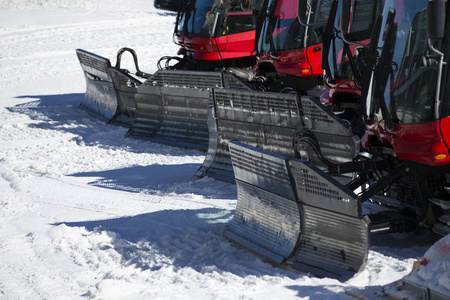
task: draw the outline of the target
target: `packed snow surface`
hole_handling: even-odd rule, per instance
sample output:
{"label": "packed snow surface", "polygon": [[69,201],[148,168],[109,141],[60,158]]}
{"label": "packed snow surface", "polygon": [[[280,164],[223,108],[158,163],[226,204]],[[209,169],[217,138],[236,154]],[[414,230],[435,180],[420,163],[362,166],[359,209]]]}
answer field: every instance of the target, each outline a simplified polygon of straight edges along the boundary
{"label": "packed snow surface", "polygon": [[236,203],[236,186],[208,178],[199,179],[194,174],[206,154],[124,137],[127,128],[106,124],[79,107],[85,92],[84,77],[74,49],[81,48],[109,58],[115,63],[116,50],[125,46],[134,48],[139,56],[141,70],[151,73],[156,71],[156,62],[161,56],[177,54],[178,47],[171,41],[176,14],[155,10],[152,1],[85,0],[3,0],[0,4],[0,299],[346,299],[354,299],[350,294],[363,294],[370,298],[379,296],[383,286],[398,280],[410,272],[414,261],[421,258],[434,240],[424,234],[393,235],[372,237],[366,269],[346,282],[316,277],[273,265],[226,240],[221,234],[233,216]]}

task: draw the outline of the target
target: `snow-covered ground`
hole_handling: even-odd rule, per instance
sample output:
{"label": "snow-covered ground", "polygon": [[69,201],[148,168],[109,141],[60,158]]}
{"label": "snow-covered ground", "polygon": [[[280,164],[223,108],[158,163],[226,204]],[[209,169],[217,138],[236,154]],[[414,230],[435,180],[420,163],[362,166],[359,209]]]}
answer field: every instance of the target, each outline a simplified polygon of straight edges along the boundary
{"label": "snow-covered ground", "polygon": [[394,282],[410,272],[414,261],[422,257],[434,240],[425,235],[391,235],[372,238],[368,262],[365,270],[346,282],[325,278],[321,279],[284,268],[279,268],[232,244],[221,235],[233,215],[236,202],[236,189],[234,185],[207,178],[199,179],[194,174],[203,161],[204,153],[175,148],[141,140],[125,138],[126,128],[105,124],[78,107],[84,96],[85,86],[83,74],[75,54],[75,48],[81,48],[114,60],[117,49],[125,46],[134,48],[138,53],[142,70],[151,73],[156,71],[156,62],[162,55],[174,55],[179,48],[171,42],[175,14],[156,10],[151,0],[122,1],[118,0],[1,0],[0,5],[0,299],[7,299],[354,299],[348,294],[357,293],[372,299],[381,293],[382,286]]}

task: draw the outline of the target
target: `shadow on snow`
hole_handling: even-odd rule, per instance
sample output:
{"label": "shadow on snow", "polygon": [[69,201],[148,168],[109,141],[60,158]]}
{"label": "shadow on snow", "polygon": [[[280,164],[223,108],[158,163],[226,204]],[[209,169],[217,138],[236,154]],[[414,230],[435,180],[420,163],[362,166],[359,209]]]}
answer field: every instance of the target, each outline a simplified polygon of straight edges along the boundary
{"label": "shadow on snow", "polygon": [[233,211],[215,208],[202,208],[204,209],[167,210],[120,218],[94,221],[61,223],[52,224],[56,226],[63,224],[70,227],[85,227],[88,231],[95,232],[107,231],[113,238],[113,248],[124,257],[133,257],[132,261],[127,261],[126,265],[135,264],[139,268],[156,270],[168,262],[179,269],[189,267],[199,272],[204,272],[208,269],[214,268],[221,272],[230,272],[240,276],[253,275],[265,275],[270,268],[272,273],[279,271],[251,254],[234,246],[223,237],[222,233],[226,225],[231,219],[233,215]]}
{"label": "shadow on snow", "polygon": [[181,194],[192,193],[206,197],[204,198],[229,199],[236,199],[237,195],[236,187],[232,184],[218,181],[208,178],[204,178],[200,179],[194,175],[200,164],[194,164],[161,165],[156,164],[145,166],[135,166],[127,168],[118,169],[94,172],[85,172],[69,175],[75,177],[92,177],[93,179],[89,184],[98,187],[126,191],[151,194],[158,193],[172,193]]}
{"label": "shadow on snow", "polygon": [[[270,285],[279,282],[276,278],[286,282],[285,288],[294,291],[297,297],[305,297],[313,299],[355,299],[344,292],[374,295],[382,291],[381,286],[364,289],[350,286],[344,286],[336,280],[324,279],[323,283],[317,278],[283,267],[274,266],[254,254],[243,249],[231,243],[221,235],[233,215],[233,211],[215,208],[205,208],[201,209],[175,210],[167,210],[113,219],[79,222],[57,223],[53,226],[83,227],[93,233],[107,232],[112,238],[111,247],[122,256],[122,263],[126,266],[133,266],[143,271],[147,270],[156,271],[171,266],[174,272],[178,272],[202,280],[200,276],[213,276],[216,281],[218,277],[223,276],[225,281],[232,280],[244,285],[245,280],[250,280],[253,285]],[[194,270],[200,275],[193,275],[190,269]]]}
{"label": "shadow on snow", "polygon": [[194,155],[205,156],[200,151],[181,149],[155,143],[151,143],[147,140],[131,138],[125,138],[128,129],[124,127],[109,124],[93,116],[85,109],[80,105],[84,98],[84,93],[74,93],[70,94],[50,95],[26,95],[15,97],[18,99],[28,99],[31,101],[7,108],[10,112],[24,114],[36,122],[28,125],[29,127],[42,129],[62,131],[75,135],[74,140],[78,143],[82,143],[87,146],[95,146],[107,149],[125,149],[130,152],[137,153],[146,153],[180,155]]}
{"label": "shadow on snow", "polygon": [[[329,290],[330,281],[326,281],[322,287],[319,282],[316,286],[303,285],[305,281],[309,282],[308,275],[293,271],[286,268],[273,266],[252,253],[238,247],[227,240],[221,235],[227,224],[231,219],[234,212],[228,210],[215,208],[205,208],[192,210],[167,210],[114,219],[80,222],[57,223],[53,226],[63,225],[70,227],[83,227],[93,233],[107,232],[112,238],[111,247],[122,256],[122,263],[126,266],[133,266],[142,270],[158,271],[163,268],[172,267],[174,272],[178,272],[202,280],[200,276],[212,276],[216,279],[222,275],[226,281],[231,280],[241,284],[247,279],[254,284],[271,285],[276,278],[283,278],[288,281],[299,281],[298,285],[285,286],[286,288],[296,291],[299,297],[315,297],[312,299],[336,299],[336,291]],[[191,269],[200,274],[193,276]]]}
{"label": "shadow on snow", "polygon": [[[98,147],[103,149],[120,150],[139,154],[144,153],[149,154],[179,156],[202,156],[206,155],[199,151],[183,149],[155,143],[143,139],[125,138],[127,128],[108,124],[92,116],[80,105],[85,96],[82,92],[73,94],[51,95],[23,95],[16,98],[30,101],[7,108],[10,112],[27,115],[34,122],[25,125],[29,127],[52,131],[60,131],[72,134],[70,138],[79,145],[90,147]],[[70,176],[81,177],[99,177],[90,184],[95,186],[126,191],[145,192],[152,193],[156,190],[162,190],[166,192],[185,193],[198,193],[208,195],[216,195],[218,190],[232,197],[236,197],[235,187],[231,189],[225,183],[217,182],[215,191],[208,189],[208,185],[204,186],[204,183],[211,179],[206,178],[200,179],[194,175],[201,164],[155,165],[141,166],[97,172],[78,173]]]}

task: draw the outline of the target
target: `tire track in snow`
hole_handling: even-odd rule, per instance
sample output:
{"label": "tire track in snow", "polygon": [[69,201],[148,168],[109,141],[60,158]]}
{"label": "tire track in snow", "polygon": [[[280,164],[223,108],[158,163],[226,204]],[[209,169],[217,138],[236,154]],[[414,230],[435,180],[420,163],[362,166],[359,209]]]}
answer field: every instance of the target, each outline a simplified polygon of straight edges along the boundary
{"label": "tire track in snow", "polygon": [[[57,27],[53,26],[42,26],[38,27],[34,26],[27,29],[21,29],[14,33],[8,32],[4,34],[0,34],[0,42],[3,48],[9,49],[7,47],[15,49],[24,48],[30,47],[22,47],[26,44],[31,45],[36,42],[40,44],[46,44],[46,41],[53,41],[60,39],[64,42],[71,41],[86,41],[86,38],[91,37],[91,40],[95,40],[92,37],[116,35],[111,40],[114,40],[122,35],[127,36],[143,33],[142,28],[136,28],[142,26],[142,27],[160,24],[151,20],[150,16],[146,16],[149,18],[143,18],[133,19],[125,22],[122,20],[105,22],[105,21],[90,22],[78,24],[61,25]],[[109,35],[102,35],[107,32]],[[6,55],[2,57],[8,58]]]}
{"label": "tire track in snow", "polygon": [[[0,241],[0,255],[3,262],[0,266],[0,282],[8,282],[8,287],[0,287],[0,296],[2,292],[7,295],[12,299],[56,299],[61,295],[65,295],[70,294],[70,286],[77,285],[76,280],[76,274],[85,270],[75,264],[72,260],[62,253],[55,250],[49,236],[44,232],[24,232],[26,225],[16,224],[24,221],[16,219],[7,226],[3,226],[3,230]],[[76,291],[72,297],[81,296]],[[1,278],[8,275],[8,279]]]}
{"label": "tire track in snow", "polygon": [[[129,13],[126,17],[119,15],[120,20],[102,21],[93,21],[55,26],[31,26],[17,30],[16,34],[12,34],[11,31],[0,35],[0,88],[20,85],[40,78],[57,77],[62,75],[79,73],[82,79],[83,74],[75,54],[75,49],[83,48],[114,60],[117,50],[125,46],[135,48],[138,53],[142,71],[151,72],[155,71],[157,61],[161,55],[175,55],[178,48],[172,41],[172,36],[175,17],[171,15],[164,18],[165,22],[161,22],[162,18],[152,18],[152,14],[140,12],[136,13]],[[161,35],[167,36],[167,43],[154,45],[159,40]],[[150,53],[146,49],[149,47],[160,50]],[[41,70],[33,75],[27,70]],[[122,64],[122,66],[131,68],[132,64]],[[151,29],[158,27],[157,33]],[[103,47],[108,44],[108,48]],[[62,64],[66,68],[61,68]],[[147,66],[151,66],[149,71]]]}
{"label": "tire track in snow", "polygon": [[[29,223],[35,220],[34,216],[30,218],[30,214],[34,215],[39,204],[32,203],[27,195],[32,195],[32,188],[28,182],[8,168],[0,167],[0,189],[1,193],[0,202],[0,256],[2,263],[0,263],[0,282],[8,282],[7,286],[0,285],[0,294],[8,295],[9,299],[39,299],[54,298],[63,293],[66,287],[64,282],[58,282],[63,278],[69,280],[74,269],[68,265],[68,261],[62,256],[54,253],[45,245],[45,240],[40,246],[33,242],[35,234],[28,229],[35,227]],[[51,269],[52,276],[47,276],[47,269]]]}
{"label": "tire track in snow", "polygon": [[[62,184],[61,189],[68,190],[67,186],[71,186],[76,187],[76,190],[85,190],[92,195],[94,193],[98,193],[98,197],[106,198],[110,199],[109,203],[109,207],[104,206],[96,208],[76,207],[68,205],[67,202],[57,204],[66,207],[92,211],[104,214],[110,217],[118,217],[126,215],[137,215],[156,210],[163,207],[173,207],[173,209],[204,208],[214,208],[224,210],[234,210],[236,199],[224,199],[222,203],[208,199],[193,199],[192,197],[181,194],[175,195],[172,193],[153,193],[141,188],[141,192],[133,191],[124,191],[116,189],[112,189],[86,184],[87,181],[96,179],[63,177],[61,178],[53,178],[51,179]],[[113,210],[120,205],[124,207],[120,214],[114,213],[108,213],[109,210]],[[55,205],[54,201],[47,204]]]}
{"label": "tire track in snow", "polygon": [[[129,20],[91,21],[81,23],[52,26],[28,26],[31,28],[18,29],[16,33],[11,33],[11,30],[4,34],[0,34],[0,50],[3,59],[15,58],[23,58],[25,54],[39,48],[40,44],[46,50],[51,50],[68,49],[67,44],[74,45],[100,45],[111,44],[111,47],[119,43],[126,43],[127,40],[135,41],[140,41],[146,44],[152,43],[151,35],[167,35],[168,42],[172,44],[172,36],[175,18],[171,16],[164,18],[165,22],[161,22],[161,18],[152,18],[152,14],[141,14],[129,16]],[[151,30],[158,26],[158,32]]]}

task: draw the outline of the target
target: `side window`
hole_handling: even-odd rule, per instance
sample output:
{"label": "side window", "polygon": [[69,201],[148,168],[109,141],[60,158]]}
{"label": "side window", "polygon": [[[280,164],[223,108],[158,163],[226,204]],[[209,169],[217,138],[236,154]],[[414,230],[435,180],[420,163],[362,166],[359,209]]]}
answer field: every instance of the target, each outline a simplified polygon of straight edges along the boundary
{"label": "side window", "polygon": [[225,29],[222,33],[222,35],[229,34],[234,34],[246,32],[251,31],[255,29],[255,25],[253,23],[253,18],[252,14],[230,14],[229,16],[228,14],[227,24]]}

